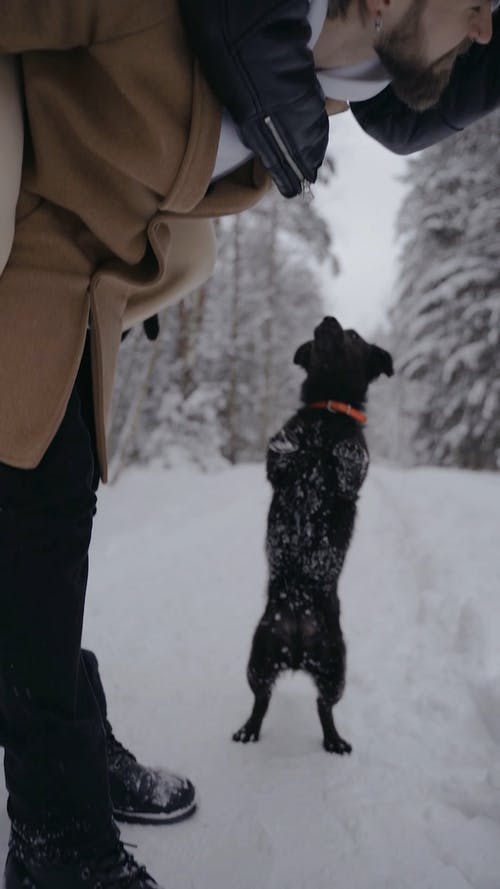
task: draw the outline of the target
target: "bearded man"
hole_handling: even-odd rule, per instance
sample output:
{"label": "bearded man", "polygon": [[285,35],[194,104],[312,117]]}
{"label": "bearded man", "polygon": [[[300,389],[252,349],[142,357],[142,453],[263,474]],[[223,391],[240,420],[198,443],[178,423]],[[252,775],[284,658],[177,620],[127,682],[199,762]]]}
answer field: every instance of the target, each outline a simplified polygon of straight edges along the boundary
{"label": "bearded man", "polygon": [[393,83],[374,98],[351,105],[352,112],[364,130],[392,151],[403,155],[424,149],[441,140],[458,132],[500,106],[500,0],[491,3],[492,14],[492,39],[486,43],[482,41],[474,45],[457,59],[446,88],[432,107],[423,107],[411,102],[405,94],[396,91]]}
{"label": "bearded man", "polygon": [[[288,8],[283,16],[288,41],[295,43],[294,65],[286,68],[275,62],[269,50],[277,27],[282,23],[263,0],[242,17],[237,7],[226,10],[226,3],[216,0],[180,0],[191,41],[212,87],[230,113],[230,118],[242,143],[260,157],[283,194],[288,197],[303,192],[314,179],[328,140],[323,103],[326,94],[328,107],[335,111],[378,95],[390,82],[393,93],[403,101],[420,110],[434,106],[445,88],[457,59],[474,43],[487,44],[491,38],[491,3],[485,0],[473,7],[465,0],[310,0],[308,16],[311,24],[316,83],[311,68],[311,59],[299,50],[304,48],[303,21]],[[255,67],[255,58],[260,52],[259,65]],[[314,30],[320,20],[320,32]],[[224,121],[221,140],[224,145]]]}
{"label": "bearded man", "polygon": [[492,32],[489,5],[469,6],[462,0],[343,0],[251,0],[77,0],[3,0],[0,54],[19,54],[26,125],[25,152],[12,251],[0,281],[0,723],[12,826],[4,889],[152,889],[158,885],[122,846],[112,816],[161,821],[194,810],[193,785],[144,768],[113,738],[95,658],[80,648],[90,540],[99,479],[106,477],[106,424],[117,352],[123,330],[196,287],[209,276],[215,259],[211,217],[239,212],[256,203],[273,181],[290,198],[314,182],[329,140],[325,94],[333,111],[345,107],[345,101],[372,99],[392,80],[395,89],[420,108],[438,97],[454,61],[468,41],[487,42]]}

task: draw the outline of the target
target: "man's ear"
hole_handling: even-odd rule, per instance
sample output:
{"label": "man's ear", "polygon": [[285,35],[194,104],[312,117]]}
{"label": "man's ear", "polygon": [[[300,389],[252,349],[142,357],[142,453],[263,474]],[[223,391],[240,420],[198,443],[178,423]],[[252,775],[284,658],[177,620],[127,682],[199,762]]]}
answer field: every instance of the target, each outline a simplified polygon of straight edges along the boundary
{"label": "man's ear", "polygon": [[392,357],[389,352],[377,346],[371,346],[368,361],[368,372],[370,382],[378,377],[383,373],[389,377],[394,374]]}
{"label": "man's ear", "polygon": [[294,363],[298,365],[304,369],[304,370],[308,371],[310,366],[313,343],[313,341],[308,341],[300,346],[297,350],[294,357]]}
{"label": "man's ear", "polygon": [[366,6],[369,16],[373,18],[379,13],[380,13],[383,5],[389,6],[389,3],[381,3],[380,0],[366,0]]}

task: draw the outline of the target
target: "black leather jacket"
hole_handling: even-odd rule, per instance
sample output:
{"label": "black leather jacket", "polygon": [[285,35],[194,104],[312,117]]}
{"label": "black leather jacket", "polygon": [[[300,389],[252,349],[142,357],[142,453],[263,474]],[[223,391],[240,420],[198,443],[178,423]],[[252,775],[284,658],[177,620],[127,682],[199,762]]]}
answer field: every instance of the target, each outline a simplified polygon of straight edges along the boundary
{"label": "black leather jacket", "polygon": [[325,155],[329,128],[323,92],[315,74],[313,55],[308,46],[311,31],[307,19],[309,0],[178,0],[188,39],[215,94],[231,114],[244,144],[259,157],[284,195],[289,198],[299,194],[310,184],[314,182]]}
{"label": "black leather jacket", "polygon": [[450,82],[438,105],[424,112],[414,112],[396,97],[390,86],[371,100],[351,104],[351,109],[358,122],[366,132],[395,153],[408,154],[427,147],[460,130],[500,106],[500,9],[493,16],[493,37],[488,45],[475,44],[467,54],[457,60]]}

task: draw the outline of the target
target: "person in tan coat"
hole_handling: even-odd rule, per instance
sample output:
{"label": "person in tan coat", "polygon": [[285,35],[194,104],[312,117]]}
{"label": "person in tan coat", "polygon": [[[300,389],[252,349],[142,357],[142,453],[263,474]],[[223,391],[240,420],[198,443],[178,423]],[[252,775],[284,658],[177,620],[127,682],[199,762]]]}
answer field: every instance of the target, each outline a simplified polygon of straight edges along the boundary
{"label": "person in tan coat", "polygon": [[[106,477],[106,421],[117,351],[123,331],[208,278],[216,255],[211,218],[222,212],[236,212],[255,202],[269,185],[263,170],[256,163],[208,191],[217,150],[221,109],[188,48],[176,3],[168,0],[81,2],[15,2],[3,6],[0,52],[18,54],[27,127],[24,163],[12,251],[0,281],[0,741],[5,747],[5,768],[12,828],[6,879],[9,889],[28,877],[36,887],[80,886],[82,868],[105,886],[102,861],[113,860],[109,886],[153,886],[118,841],[112,818],[161,824],[187,816],[195,809],[194,789],[188,780],[142,767],[115,739],[106,716],[104,694],[93,654],[80,650],[88,551],[98,480]],[[70,869],[75,849],[83,849],[77,877]]]}
{"label": "person in tan coat", "polygon": [[[135,818],[138,789],[150,820],[167,820],[165,808],[154,804],[155,788],[162,776],[141,766],[114,738],[107,719],[105,700],[94,657],[80,650],[89,547],[99,479],[106,480],[106,425],[117,353],[123,331],[194,288],[211,274],[215,253],[211,218],[251,207],[271,185],[268,170],[283,193],[292,197],[314,181],[329,138],[324,90],[334,99],[333,110],[346,108],[345,100],[376,94],[390,79],[376,52],[383,26],[402,59],[413,58],[417,34],[420,72],[452,61],[465,39],[488,39],[488,11],[483,2],[473,14],[463,0],[428,0],[431,17],[418,0],[286,0],[253,0],[253,4],[182,0],[77,0],[4,0],[1,16],[0,53],[19,56],[26,126],[24,160],[12,251],[0,280],[0,741],[3,745],[12,829],[5,878],[5,889],[151,889],[157,884],[120,844],[112,816]],[[193,786],[180,779],[170,794],[173,810],[193,809]],[[207,10],[215,17],[203,38],[195,27]],[[324,89],[316,79],[315,66],[327,69]],[[216,44],[220,33],[225,33],[226,58]],[[310,45],[313,31],[317,41],[316,65]],[[415,11],[413,31],[402,27]]]}

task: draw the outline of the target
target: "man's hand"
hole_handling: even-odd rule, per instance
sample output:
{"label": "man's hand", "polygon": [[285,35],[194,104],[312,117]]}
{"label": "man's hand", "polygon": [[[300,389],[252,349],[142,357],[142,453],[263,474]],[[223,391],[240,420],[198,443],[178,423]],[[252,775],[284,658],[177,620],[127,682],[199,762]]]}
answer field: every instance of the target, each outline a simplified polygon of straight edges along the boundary
{"label": "man's hand", "polygon": [[331,116],[337,114],[342,113],[349,110],[349,103],[345,101],[330,98],[326,98],[325,105],[328,116]]}
{"label": "man's hand", "polygon": [[[153,341],[157,339],[159,334],[160,327],[159,326],[159,319],[157,313],[143,322],[143,330],[148,340]],[[127,338],[130,332],[130,328],[123,332],[121,337],[122,341]]]}

